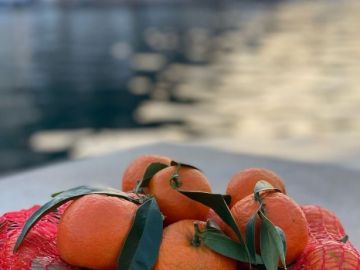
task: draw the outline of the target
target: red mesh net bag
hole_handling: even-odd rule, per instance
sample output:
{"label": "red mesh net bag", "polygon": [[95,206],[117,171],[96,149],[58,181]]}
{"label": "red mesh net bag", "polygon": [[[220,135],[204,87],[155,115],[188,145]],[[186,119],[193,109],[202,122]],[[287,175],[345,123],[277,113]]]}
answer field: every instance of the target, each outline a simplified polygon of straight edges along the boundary
{"label": "red mesh net bag", "polygon": [[17,238],[20,233],[23,226],[32,213],[37,210],[40,206],[35,206],[30,209],[7,213],[0,217],[0,269],[5,270],[50,269],[74,269],[61,260],[56,249],[56,241],[57,225],[61,214],[66,206],[64,205],[55,212],[50,213],[41,219],[30,231],[17,252],[13,254],[13,248]]}
{"label": "red mesh net bag", "polygon": [[315,242],[319,243],[323,241],[332,240],[341,240],[346,234],[342,224],[337,216],[332,212],[322,207],[315,205],[305,205],[301,207],[305,215],[308,222],[310,236],[311,242]]}
{"label": "red mesh net bag", "polygon": [[319,206],[311,205],[306,205],[302,207],[308,222],[310,238],[308,245],[302,255],[296,263],[291,269],[294,270],[360,270],[360,253],[350,242],[346,241],[345,243],[341,242],[345,236],[345,231],[340,221],[335,214],[326,209]]}
{"label": "red mesh net bag", "polygon": [[343,243],[332,240],[328,240],[320,243],[313,243],[309,244],[301,258],[297,262],[291,269],[294,270],[355,270],[360,269],[360,254],[351,244],[347,243]]}

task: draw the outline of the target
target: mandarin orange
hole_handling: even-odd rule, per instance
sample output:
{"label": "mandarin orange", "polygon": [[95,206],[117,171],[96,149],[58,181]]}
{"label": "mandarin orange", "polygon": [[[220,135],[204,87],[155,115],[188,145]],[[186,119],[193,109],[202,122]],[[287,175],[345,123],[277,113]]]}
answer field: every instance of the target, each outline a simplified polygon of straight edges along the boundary
{"label": "mandarin orange", "polygon": [[332,212],[325,208],[315,205],[302,205],[301,207],[304,213],[307,220],[309,229],[310,237],[312,242],[320,242],[330,240],[335,240],[339,241],[346,235],[345,230],[338,217]]}
{"label": "mandarin orange", "polygon": [[[177,166],[171,166],[160,171],[153,176],[148,187],[148,192],[155,197],[159,205],[161,211],[165,217],[165,222],[168,224],[184,219],[206,220],[209,208],[200,203],[190,199],[176,190],[177,189],[188,191],[192,191],[211,192],[210,184],[204,174],[199,171],[199,170],[187,167],[181,167],[179,170]],[[174,175],[178,176],[174,180]]]}
{"label": "mandarin orange", "polygon": [[316,244],[312,244],[307,248],[305,253],[298,262],[294,265],[293,269],[298,270],[306,269],[313,270],[360,270],[360,254],[355,248],[348,244],[341,243],[333,240],[329,240],[329,241]]}
{"label": "mandarin orange", "polygon": [[197,222],[201,226],[205,226],[204,222],[189,220],[182,220],[168,226],[164,229],[162,242],[160,248],[158,260],[153,270],[232,270],[236,270],[236,261],[214,252],[208,248],[201,241],[194,241],[195,233],[194,222]]}
{"label": "mandarin orange", "polygon": [[[308,233],[308,225],[304,214],[299,205],[292,199],[286,195],[280,192],[268,191],[261,194],[267,218],[275,225],[281,228],[285,234],[286,244],[286,263],[290,264],[296,260],[301,254],[307,245],[309,236]],[[231,211],[243,235],[245,236],[246,225],[252,216],[255,214],[259,207],[259,202],[255,200],[254,195],[249,195],[237,202],[231,209]],[[259,217],[256,223],[255,235],[255,239],[258,251],[259,251],[260,241],[260,227],[261,221]],[[230,236],[234,237],[233,232],[229,232]]]}
{"label": "mandarin orange", "polygon": [[142,180],[142,179],[147,168],[151,163],[163,163],[170,166],[171,158],[165,156],[149,154],[150,155],[143,155],[138,157],[131,162],[127,167],[122,177],[122,190],[126,192],[134,190],[136,186],[138,181]]}
{"label": "mandarin orange", "polygon": [[227,186],[226,193],[231,196],[231,200],[230,207],[232,207],[238,201],[242,199],[248,195],[253,193],[254,188],[257,182],[261,180],[265,180],[266,181],[276,188],[278,188],[282,193],[286,194],[285,186],[283,180],[277,175],[273,172],[267,169],[263,168],[249,168],[242,171],[237,172],[236,174],[232,176]]}
{"label": "mandarin orange", "polygon": [[131,227],[138,206],[124,199],[95,194],[84,196],[74,201],[65,211],[62,216],[58,226],[57,245],[61,258],[68,263],[75,266],[99,270],[113,270],[116,266],[116,261],[124,242]]}

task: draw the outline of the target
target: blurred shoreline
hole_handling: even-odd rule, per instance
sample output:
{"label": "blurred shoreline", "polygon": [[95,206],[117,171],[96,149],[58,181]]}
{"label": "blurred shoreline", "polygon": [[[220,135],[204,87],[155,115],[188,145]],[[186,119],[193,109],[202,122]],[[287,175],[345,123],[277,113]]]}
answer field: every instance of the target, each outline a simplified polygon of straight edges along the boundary
{"label": "blurred shoreline", "polygon": [[69,131],[87,128],[95,132],[107,129],[151,128],[167,124],[182,124],[178,121],[157,121],[149,123],[140,123],[134,113],[144,100],[164,98],[175,104],[193,104],[193,99],[184,100],[176,97],[173,91],[178,83],[168,81],[165,74],[171,65],[205,66],[211,63],[212,39],[222,32],[237,26],[240,20],[246,21],[267,5],[256,3],[237,3],[237,7],[225,5],[184,5],[147,5],[133,6],[121,5],[114,7],[105,5],[101,8],[95,7],[43,5],[34,5],[18,8],[0,9],[0,33],[8,38],[0,41],[0,130],[0,172],[11,171],[70,157],[71,148],[63,148],[58,151],[41,151],[32,145],[31,138],[42,131],[48,132]]}
{"label": "blurred shoreline", "polygon": [[269,4],[279,2],[279,0],[244,0],[240,2],[235,0],[198,0],[195,2],[191,0],[101,0],[103,1],[95,0],[0,0],[0,8],[5,7],[19,7],[40,6],[47,7],[45,6],[60,7],[68,7],[72,8],[81,7],[94,7],[99,8],[112,6],[117,7],[121,7],[125,6],[132,7],[137,7],[141,8],[145,6],[154,6],[158,5],[167,6],[165,5],[171,6],[175,5],[182,6],[180,5],[200,6],[198,5],[207,6],[214,6],[221,7],[231,5],[250,5],[254,3],[258,3]]}

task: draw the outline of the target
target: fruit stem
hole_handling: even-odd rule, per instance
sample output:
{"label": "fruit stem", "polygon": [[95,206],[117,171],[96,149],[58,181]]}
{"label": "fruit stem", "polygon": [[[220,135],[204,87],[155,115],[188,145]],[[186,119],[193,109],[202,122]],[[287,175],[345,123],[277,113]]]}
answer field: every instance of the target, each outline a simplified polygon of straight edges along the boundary
{"label": "fruit stem", "polygon": [[194,223],[194,232],[195,230],[194,236],[191,242],[192,245],[196,247],[199,247],[201,244],[201,234],[200,230],[199,225],[198,223]]}
{"label": "fruit stem", "polygon": [[178,189],[182,184],[179,178],[180,177],[179,172],[181,166],[179,163],[176,167],[176,171],[174,173],[171,177],[170,182],[170,184],[174,189]]}
{"label": "fruit stem", "polygon": [[260,205],[259,209],[260,208],[259,210],[263,213],[265,214],[266,213],[265,204],[262,200],[261,202]]}
{"label": "fruit stem", "polygon": [[173,175],[171,179],[170,178],[170,182],[171,186],[175,189],[179,189],[177,188],[181,187],[181,182],[178,177],[178,175]]}
{"label": "fruit stem", "polygon": [[137,193],[142,193],[142,189],[141,184],[142,184],[142,180],[138,180],[140,181],[137,181],[136,188],[135,186],[134,193],[139,194]]}

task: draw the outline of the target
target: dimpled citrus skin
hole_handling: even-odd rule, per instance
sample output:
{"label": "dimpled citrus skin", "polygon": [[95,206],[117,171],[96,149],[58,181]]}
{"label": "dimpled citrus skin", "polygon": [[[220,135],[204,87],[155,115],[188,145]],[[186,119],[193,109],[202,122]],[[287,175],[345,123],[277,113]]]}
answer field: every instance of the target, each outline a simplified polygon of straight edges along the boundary
{"label": "dimpled citrus skin", "polygon": [[256,184],[259,180],[264,180],[268,182],[276,188],[278,188],[282,193],[286,194],[285,186],[283,180],[277,175],[273,172],[267,169],[263,168],[250,168],[245,170],[237,172],[236,174],[232,176],[228,184],[226,192],[227,194],[231,195],[231,200],[230,207],[234,206],[236,202],[253,193],[254,188]]}
{"label": "dimpled citrus skin", "polygon": [[58,228],[57,245],[61,258],[68,263],[75,266],[93,269],[106,270],[115,269],[117,257],[131,227],[137,207],[136,205],[124,199],[93,194],[84,196],[74,201],[65,211],[61,218]]}
{"label": "dimpled citrus skin", "polygon": [[[279,192],[266,192],[261,194],[265,207],[265,213],[269,220],[275,225],[281,228],[284,232],[287,246],[286,253],[286,261],[287,265],[295,261],[301,254],[304,250],[308,242],[309,234],[307,222],[304,214],[299,205],[291,198]],[[253,195],[249,195],[236,203],[231,209],[233,215],[243,235],[245,235],[246,224],[259,207],[259,203],[255,200]],[[258,218],[256,225],[256,242],[258,248],[259,246],[260,219]]]}
{"label": "dimpled citrus skin", "polygon": [[171,159],[170,158],[165,156],[155,155],[149,154],[151,155],[146,155],[140,156],[131,162],[126,169],[122,177],[122,190],[126,192],[131,191],[136,187],[138,181],[142,179],[147,168],[151,163],[163,163],[169,165],[171,161]]}
{"label": "dimpled citrus skin", "polygon": [[201,226],[205,226],[204,222],[189,220],[182,220],[172,224],[165,228],[157,262],[153,269],[154,270],[236,270],[237,266],[236,261],[221,255],[212,251],[203,244],[202,243],[197,247],[191,244],[195,232],[194,227],[194,222],[198,222]]}
{"label": "dimpled citrus skin", "polygon": [[[205,220],[208,214],[209,208],[181,194],[172,187],[170,183],[171,176],[176,172],[176,166],[171,166],[160,171],[153,176],[148,187],[148,192],[155,197],[159,205],[161,211],[165,217],[165,222],[168,224],[184,219]],[[186,167],[181,167],[179,171],[179,179],[181,183],[180,189],[188,191],[194,191],[211,192],[211,187],[206,177],[198,170]]]}

